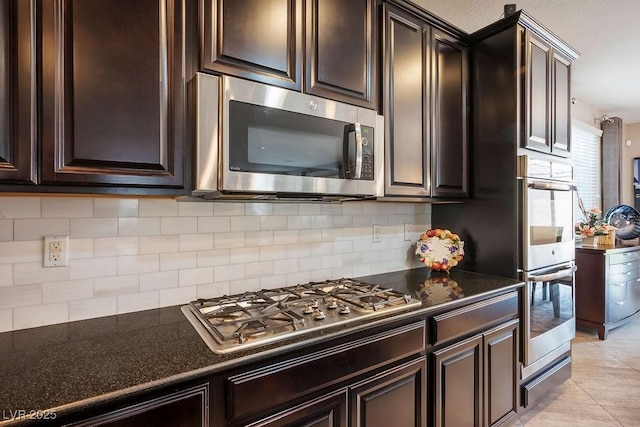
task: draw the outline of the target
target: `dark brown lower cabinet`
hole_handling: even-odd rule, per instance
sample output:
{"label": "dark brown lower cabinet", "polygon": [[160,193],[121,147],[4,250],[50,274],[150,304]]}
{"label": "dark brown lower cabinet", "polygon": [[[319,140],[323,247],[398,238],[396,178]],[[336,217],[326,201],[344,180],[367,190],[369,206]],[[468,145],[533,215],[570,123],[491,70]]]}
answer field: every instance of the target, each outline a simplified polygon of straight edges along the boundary
{"label": "dark brown lower cabinet", "polygon": [[421,357],[416,360],[366,380],[351,387],[350,396],[350,427],[386,427],[390,426],[399,427],[411,427],[426,426],[426,409],[425,400],[426,366],[425,357]]}
{"label": "dark brown lower cabinet", "polygon": [[278,427],[293,426],[318,427],[356,426],[361,427],[419,427],[426,426],[426,409],[425,400],[426,368],[425,355],[414,360],[372,376],[354,384],[303,403],[274,415],[247,425],[247,427]]}
{"label": "dark brown lower cabinet", "polygon": [[268,418],[247,425],[247,427],[268,427],[289,426],[322,427],[347,426],[347,389],[342,389],[337,391],[310,401]]}
{"label": "dark brown lower cabinet", "polygon": [[209,427],[209,383],[204,383],[189,388],[168,393],[155,398],[145,400],[78,422],[66,425],[77,427],[99,426],[106,427],[127,427],[131,426],[140,427],[170,426],[175,427]]}
{"label": "dark brown lower cabinet", "polygon": [[434,352],[433,358],[435,389],[434,403],[435,427],[467,426],[494,426],[499,425],[515,416],[518,405],[517,395],[518,379],[518,319],[514,319],[485,332],[474,335],[462,341],[454,343]]}

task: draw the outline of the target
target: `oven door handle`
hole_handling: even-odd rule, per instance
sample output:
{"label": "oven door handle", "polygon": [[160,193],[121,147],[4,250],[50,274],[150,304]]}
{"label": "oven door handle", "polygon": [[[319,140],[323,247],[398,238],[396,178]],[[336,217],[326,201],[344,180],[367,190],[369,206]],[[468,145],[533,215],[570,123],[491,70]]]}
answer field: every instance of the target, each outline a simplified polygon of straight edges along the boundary
{"label": "oven door handle", "polygon": [[528,187],[533,189],[540,190],[546,190],[567,191],[571,191],[576,189],[575,185],[541,181],[535,181],[528,184]]}
{"label": "oven door handle", "polygon": [[527,281],[537,282],[541,282],[552,281],[574,273],[577,271],[577,266],[573,266],[569,268],[557,271],[552,273],[535,276],[529,276]]}

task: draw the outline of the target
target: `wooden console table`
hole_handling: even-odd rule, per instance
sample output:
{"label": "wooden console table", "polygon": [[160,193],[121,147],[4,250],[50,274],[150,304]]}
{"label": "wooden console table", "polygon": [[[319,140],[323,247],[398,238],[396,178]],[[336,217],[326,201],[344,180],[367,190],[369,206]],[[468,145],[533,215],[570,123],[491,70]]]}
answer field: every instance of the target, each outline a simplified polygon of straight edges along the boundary
{"label": "wooden console table", "polygon": [[597,329],[599,338],[605,340],[610,329],[620,326],[628,321],[640,311],[640,246],[625,247],[619,246],[612,248],[588,248],[576,247],[576,263],[577,267],[575,292],[576,298],[576,319],[577,325]]}

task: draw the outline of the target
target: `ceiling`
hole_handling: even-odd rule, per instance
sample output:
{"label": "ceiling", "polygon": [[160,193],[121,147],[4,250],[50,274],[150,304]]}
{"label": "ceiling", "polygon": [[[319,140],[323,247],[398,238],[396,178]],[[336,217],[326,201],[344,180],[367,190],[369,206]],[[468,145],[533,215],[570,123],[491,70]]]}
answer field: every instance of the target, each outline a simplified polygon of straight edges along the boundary
{"label": "ceiling", "polygon": [[[640,0],[518,0],[515,6],[518,10],[522,9],[582,54],[572,65],[572,97],[576,98],[576,102],[584,102],[607,115],[621,117],[625,124],[640,122]],[[468,33],[473,32],[501,18],[506,0],[413,0],[417,4]]]}

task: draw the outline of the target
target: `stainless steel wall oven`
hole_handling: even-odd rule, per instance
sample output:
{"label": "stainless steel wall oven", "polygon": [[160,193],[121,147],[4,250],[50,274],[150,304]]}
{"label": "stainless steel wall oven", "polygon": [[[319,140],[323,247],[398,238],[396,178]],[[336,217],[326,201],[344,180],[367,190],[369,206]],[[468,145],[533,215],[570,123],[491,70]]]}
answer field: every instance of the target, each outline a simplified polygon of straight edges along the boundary
{"label": "stainless steel wall oven", "polygon": [[562,160],[550,160],[534,158],[528,155],[519,157],[519,178],[522,182],[519,189],[521,216],[521,228],[520,272],[526,284],[523,306],[524,362],[523,375],[526,379],[528,370],[535,372],[537,363],[546,364],[548,359],[565,352],[575,335],[575,295],[574,291],[575,253],[573,206],[574,200],[573,171],[572,165]]}

